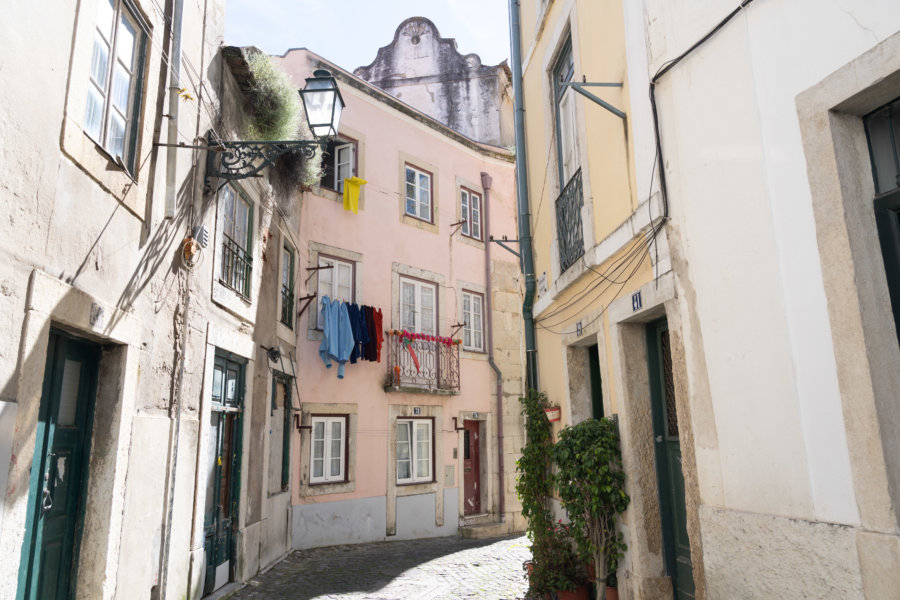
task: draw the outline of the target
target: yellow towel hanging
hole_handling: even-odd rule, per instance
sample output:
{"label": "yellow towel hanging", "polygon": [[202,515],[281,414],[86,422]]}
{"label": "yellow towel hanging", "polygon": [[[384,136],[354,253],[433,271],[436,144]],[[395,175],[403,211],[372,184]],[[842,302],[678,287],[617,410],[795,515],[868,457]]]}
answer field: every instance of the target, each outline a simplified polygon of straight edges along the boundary
{"label": "yellow towel hanging", "polygon": [[361,185],[367,184],[367,181],[358,177],[354,176],[349,178],[344,179],[343,194],[343,206],[345,210],[351,211],[356,214],[358,211],[359,198]]}

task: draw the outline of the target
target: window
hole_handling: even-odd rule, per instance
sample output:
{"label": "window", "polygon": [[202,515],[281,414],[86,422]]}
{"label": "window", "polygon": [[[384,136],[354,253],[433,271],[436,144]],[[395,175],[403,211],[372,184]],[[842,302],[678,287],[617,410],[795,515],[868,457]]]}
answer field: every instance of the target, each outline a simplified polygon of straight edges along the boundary
{"label": "window", "polygon": [[462,292],[463,316],[464,327],[463,330],[463,347],[467,350],[480,351],[484,351],[483,328],[483,298],[480,294],[464,291]]}
{"label": "window", "polygon": [[574,93],[569,87],[561,84],[572,81],[574,69],[571,41],[569,39],[564,46],[553,72],[554,88],[556,107],[557,151],[560,189],[564,188],[577,169],[575,116],[574,103]]}
{"label": "window", "polygon": [[90,71],[90,81],[84,119],[86,133],[123,165],[130,172],[134,171],[137,133],[137,118],[143,74],[147,27],[136,16],[136,12],[127,0],[99,0]]}
{"label": "window", "polygon": [[356,167],[357,141],[338,138],[327,143],[322,159],[323,175],[320,181],[320,186],[329,189],[339,192],[343,192],[343,185],[344,179],[354,176],[358,172]]}
{"label": "window", "polygon": [[867,115],[864,120],[868,141],[876,194],[873,204],[888,286],[898,340],[900,340],[900,149],[900,97],[892,102]]}
{"label": "window", "polygon": [[290,459],[291,415],[291,388],[293,380],[281,374],[276,374],[273,378],[273,386],[270,413],[270,421],[268,429],[269,439],[268,492],[272,494],[287,490],[289,487]]}
{"label": "window", "polygon": [[223,244],[221,282],[246,298],[250,297],[251,285],[252,256],[249,251],[252,235],[251,230],[252,208],[249,202],[231,186],[224,186],[220,193],[220,209],[222,213],[222,222]]}
{"label": "window", "polygon": [[465,189],[461,189],[461,219],[463,222],[461,231],[463,235],[479,240],[482,240],[481,231],[481,196],[471,191]]}
{"label": "window", "polygon": [[406,164],[406,193],[406,214],[428,222],[432,222],[432,186],[430,173],[418,169]]}
{"label": "window", "polygon": [[433,423],[431,419],[419,418],[421,419],[397,419],[397,483],[433,482],[433,470],[432,437]]}
{"label": "window", "polygon": [[347,425],[347,416],[319,417],[313,416],[311,422],[312,428],[310,466],[310,483],[317,483],[340,482],[346,481],[346,457],[347,441],[346,437]]}
{"label": "window", "polygon": [[411,332],[430,334],[436,334],[437,308],[436,304],[437,296],[437,289],[434,284],[407,278],[400,278],[400,327]]}
{"label": "window", "polygon": [[282,251],[281,264],[281,323],[289,328],[293,329],[294,295],[294,285],[295,255],[292,247],[285,241]]}
{"label": "window", "polygon": [[[320,254],[318,260],[318,292],[317,304],[323,296],[348,302],[354,302],[355,263],[337,258]],[[322,329],[324,325],[323,311],[318,310],[317,328]]]}

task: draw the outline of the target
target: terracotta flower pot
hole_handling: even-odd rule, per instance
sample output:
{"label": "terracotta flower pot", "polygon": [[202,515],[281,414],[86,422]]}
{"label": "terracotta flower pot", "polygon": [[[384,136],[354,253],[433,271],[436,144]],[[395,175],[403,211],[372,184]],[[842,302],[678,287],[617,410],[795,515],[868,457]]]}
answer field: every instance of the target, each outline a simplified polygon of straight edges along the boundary
{"label": "terracotta flower pot", "polygon": [[589,600],[589,594],[587,585],[583,584],[575,590],[562,590],[555,592],[559,600]]}
{"label": "terracotta flower pot", "polygon": [[606,600],[619,600],[619,596],[617,588],[613,587],[606,587],[605,596],[606,594]]}

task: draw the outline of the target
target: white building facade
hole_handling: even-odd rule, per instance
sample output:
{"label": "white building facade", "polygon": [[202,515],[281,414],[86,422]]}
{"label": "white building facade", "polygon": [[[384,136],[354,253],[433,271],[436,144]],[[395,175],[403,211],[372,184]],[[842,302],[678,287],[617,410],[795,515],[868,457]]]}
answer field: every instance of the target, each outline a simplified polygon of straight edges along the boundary
{"label": "white building facade", "polygon": [[[677,382],[689,400],[678,406],[678,418],[693,434],[680,440],[686,460],[687,528],[697,597],[720,598],[807,597],[888,598],[900,588],[900,446],[900,352],[895,318],[897,314],[896,193],[898,127],[896,101],[900,96],[900,4],[886,0],[844,5],[803,0],[735,3],[646,0],[625,5],[626,44],[632,107],[636,116],[634,149],[638,198],[658,193],[662,182],[654,174],[660,163],[665,172],[669,245],[676,283],[671,293],[680,314],[675,333],[683,342],[685,379]],[[653,79],[662,155],[658,157],[648,90]],[[723,27],[660,75],[671,62],[723,21]],[[632,590],[630,598],[671,597],[671,591]],[[625,570],[641,569],[626,558]]]}

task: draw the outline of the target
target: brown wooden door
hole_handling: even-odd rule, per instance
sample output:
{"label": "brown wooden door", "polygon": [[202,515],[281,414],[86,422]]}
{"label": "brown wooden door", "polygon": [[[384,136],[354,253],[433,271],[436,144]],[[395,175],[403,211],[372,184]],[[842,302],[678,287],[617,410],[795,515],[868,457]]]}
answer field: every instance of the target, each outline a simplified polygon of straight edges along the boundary
{"label": "brown wooden door", "polygon": [[464,515],[481,514],[480,455],[480,430],[479,421],[465,420],[464,425],[463,470],[464,480]]}

